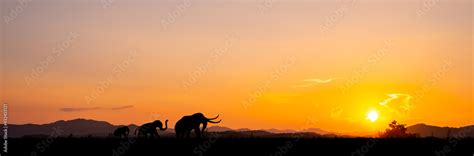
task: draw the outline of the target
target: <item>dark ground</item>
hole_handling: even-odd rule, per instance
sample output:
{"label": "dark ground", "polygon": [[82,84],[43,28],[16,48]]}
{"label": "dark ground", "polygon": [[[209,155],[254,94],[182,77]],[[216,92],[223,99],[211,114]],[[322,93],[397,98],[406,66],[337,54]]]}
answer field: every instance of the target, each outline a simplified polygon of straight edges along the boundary
{"label": "dark ground", "polygon": [[331,156],[342,155],[349,156],[353,155],[380,156],[393,155],[402,156],[406,155],[421,156],[434,156],[438,155],[455,156],[474,156],[474,139],[450,139],[421,138],[415,139],[378,139],[356,138],[323,138],[305,139],[283,138],[268,138],[264,139],[250,138],[241,139],[219,138],[214,137],[200,140],[178,140],[174,138],[148,139],[143,139],[135,140],[134,138],[128,139],[94,138],[36,138],[8,139],[8,155],[21,156],[25,155],[32,156],[36,155],[41,156],[51,156],[55,155],[68,156],[78,155],[85,156],[94,155],[107,156],[138,155],[142,156],[151,155],[157,156],[162,155],[178,156],[179,155],[217,155],[222,156],[235,155],[244,156],[248,155],[271,156],[294,155],[307,155],[315,156],[324,155]]}

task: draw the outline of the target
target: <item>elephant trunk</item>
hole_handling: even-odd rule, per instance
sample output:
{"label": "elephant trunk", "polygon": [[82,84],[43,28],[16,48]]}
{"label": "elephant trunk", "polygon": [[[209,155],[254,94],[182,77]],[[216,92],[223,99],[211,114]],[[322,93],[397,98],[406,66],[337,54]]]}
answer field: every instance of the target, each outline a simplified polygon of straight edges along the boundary
{"label": "elephant trunk", "polygon": [[167,124],[168,126],[168,120],[166,120],[165,123],[165,127],[163,128],[164,127],[160,127],[160,130],[163,131],[167,129],[168,128]]}

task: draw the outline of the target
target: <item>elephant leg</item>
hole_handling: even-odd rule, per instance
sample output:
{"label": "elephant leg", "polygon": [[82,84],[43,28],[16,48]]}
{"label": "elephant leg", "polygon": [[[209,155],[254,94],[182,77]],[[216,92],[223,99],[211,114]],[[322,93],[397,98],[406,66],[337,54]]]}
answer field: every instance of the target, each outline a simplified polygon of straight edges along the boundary
{"label": "elephant leg", "polygon": [[138,130],[137,137],[141,137],[142,135],[142,130],[139,128]]}
{"label": "elephant leg", "polygon": [[147,138],[153,138],[153,133],[149,131],[146,132]]}
{"label": "elephant leg", "polygon": [[[202,131],[201,131],[203,138],[204,136],[205,130],[207,127],[207,122],[203,122]],[[199,128],[199,127],[198,126],[198,128]]]}
{"label": "elephant leg", "polygon": [[199,128],[199,127],[195,128],[194,130],[196,134],[197,139],[198,138],[201,138],[202,136],[201,132]]}
{"label": "elephant leg", "polygon": [[190,138],[191,131],[186,131],[185,134],[186,132],[185,136],[186,134],[186,138]]}
{"label": "elephant leg", "polygon": [[149,134],[153,137],[151,138],[156,138],[154,137],[159,135],[158,134],[156,131],[157,130],[153,131]]}

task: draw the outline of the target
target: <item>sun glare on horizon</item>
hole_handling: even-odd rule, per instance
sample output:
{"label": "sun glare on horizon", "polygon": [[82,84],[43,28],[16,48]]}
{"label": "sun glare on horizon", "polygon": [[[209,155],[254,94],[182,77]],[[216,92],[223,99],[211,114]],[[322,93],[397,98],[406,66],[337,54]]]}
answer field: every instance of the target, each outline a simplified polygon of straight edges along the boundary
{"label": "sun glare on horizon", "polygon": [[371,110],[367,115],[367,119],[371,122],[373,122],[377,121],[377,120],[379,116],[379,115],[375,110]]}

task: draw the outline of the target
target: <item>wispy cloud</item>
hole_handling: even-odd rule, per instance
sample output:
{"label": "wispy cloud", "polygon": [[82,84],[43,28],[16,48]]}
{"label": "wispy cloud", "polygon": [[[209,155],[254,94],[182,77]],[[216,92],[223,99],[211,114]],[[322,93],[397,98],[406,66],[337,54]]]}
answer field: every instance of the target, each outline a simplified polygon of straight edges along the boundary
{"label": "wispy cloud", "polygon": [[84,111],[101,110],[120,110],[132,108],[135,106],[131,105],[125,105],[127,106],[111,107],[106,108],[102,107],[75,107],[61,108],[60,111],[67,112],[79,112]]}
{"label": "wispy cloud", "polygon": [[304,88],[314,86],[320,84],[324,84],[333,82],[335,79],[336,78],[323,79],[314,78],[310,79],[306,79],[302,81],[307,83],[296,85],[294,85],[293,88]]}
{"label": "wispy cloud", "polygon": [[323,83],[329,83],[333,81],[335,79],[331,78],[329,79],[324,80],[320,79],[308,79],[302,81],[308,82]]}
{"label": "wispy cloud", "polygon": [[394,112],[399,113],[405,112],[410,110],[412,106],[411,103],[412,96],[408,94],[403,94],[395,93],[391,94],[386,94],[390,97],[381,102],[378,104],[384,107],[389,109],[389,110]]}
{"label": "wispy cloud", "polygon": [[133,108],[133,105],[125,105],[127,106],[113,107],[109,109],[111,110],[120,110],[124,109]]}

